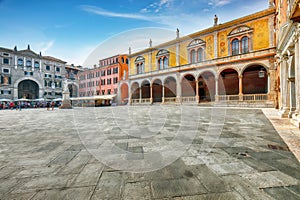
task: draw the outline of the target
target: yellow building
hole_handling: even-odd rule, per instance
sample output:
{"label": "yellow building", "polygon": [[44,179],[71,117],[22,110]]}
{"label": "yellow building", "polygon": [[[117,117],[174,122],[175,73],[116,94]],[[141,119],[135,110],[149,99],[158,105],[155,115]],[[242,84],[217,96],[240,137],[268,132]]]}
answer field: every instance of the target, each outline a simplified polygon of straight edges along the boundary
{"label": "yellow building", "polygon": [[144,103],[149,104],[157,102],[166,103],[199,103],[212,101],[225,102],[229,104],[239,105],[252,104],[268,106],[274,106],[276,98],[274,76],[275,78],[274,59],[275,52],[274,29],[275,8],[271,7],[269,9],[222,24],[216,24],[212,27],[180,38],[178,29],[174,40],[152,47],[143,50],[133,54],[129,54],[129,80],[123,82],[119,85],[128,84],[130,102],[134,104],[140,104]]}

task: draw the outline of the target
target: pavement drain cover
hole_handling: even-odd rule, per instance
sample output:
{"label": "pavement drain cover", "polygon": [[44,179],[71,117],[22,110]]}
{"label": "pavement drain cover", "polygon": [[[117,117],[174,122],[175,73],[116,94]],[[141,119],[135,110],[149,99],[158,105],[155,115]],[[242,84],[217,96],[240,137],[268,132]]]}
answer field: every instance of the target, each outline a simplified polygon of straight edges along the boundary
{"label": "pavement drain cover", "polygon": [[268,144],[268,148],[273,149],[282,150],[286,151],[290,151],[289,147],[288,146],[284,146],[276,145]]}

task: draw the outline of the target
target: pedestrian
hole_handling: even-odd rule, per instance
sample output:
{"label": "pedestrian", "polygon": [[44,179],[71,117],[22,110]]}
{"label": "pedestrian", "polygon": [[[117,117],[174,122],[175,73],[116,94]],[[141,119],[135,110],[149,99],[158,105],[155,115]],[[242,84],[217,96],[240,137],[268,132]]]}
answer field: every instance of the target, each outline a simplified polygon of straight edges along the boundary
{"label": "pedestrian", "polygon": [[55,105],[54,101],[52,101],[51,105],[52,109],[53,112],[54,109],[54,105]]}
{"label": "pedestrian", "polygon": [[14,102],[10,102],[9,105],[10,109],[13,110],[15,105],[14,106]]}
{"label": "pedestrian", "polygon": [[50,111],[50,102],[47,102],[46,106],[48,111],[49,109]]}
{"label": "pedestrian", "polygon": [[7,109],[6,108],[6,104],[7,103],[3,102],[3,110]]}
{"label": "pedestrian", "polygon": [[22,104],[19,100],[17,104],[18,104],[18,108],[20,112],[22,108]]}

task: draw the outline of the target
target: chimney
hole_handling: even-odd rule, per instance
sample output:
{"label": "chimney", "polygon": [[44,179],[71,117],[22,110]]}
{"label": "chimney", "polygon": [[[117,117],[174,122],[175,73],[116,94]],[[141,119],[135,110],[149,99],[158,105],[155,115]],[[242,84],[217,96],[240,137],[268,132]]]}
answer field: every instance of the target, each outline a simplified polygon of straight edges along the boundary
{"label": "chimney", "polygon": [[27,49],[30,50],[30,46],[29,43]]}
{"label": "chimney", "polygon": [[14,51],[17,51],[17,46],[15,46],[14,49]]}

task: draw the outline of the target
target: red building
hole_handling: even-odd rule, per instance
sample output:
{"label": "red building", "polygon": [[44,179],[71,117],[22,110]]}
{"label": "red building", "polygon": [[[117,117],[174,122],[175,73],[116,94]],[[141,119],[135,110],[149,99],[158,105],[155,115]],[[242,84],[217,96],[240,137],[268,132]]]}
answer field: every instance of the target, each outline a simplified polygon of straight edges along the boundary
{"label": "red building", "polygon": [[117,55],[112,57],[106,58],[99,61],[99,65],[97,68],[96,64],[93,69],[85,69],[81,72],[79,72],[79,97],[98,96],[111,95],[115,96],[118,92],[118,82],[121,80],[126,80],[128,77],[128,60],[127,55]]}

